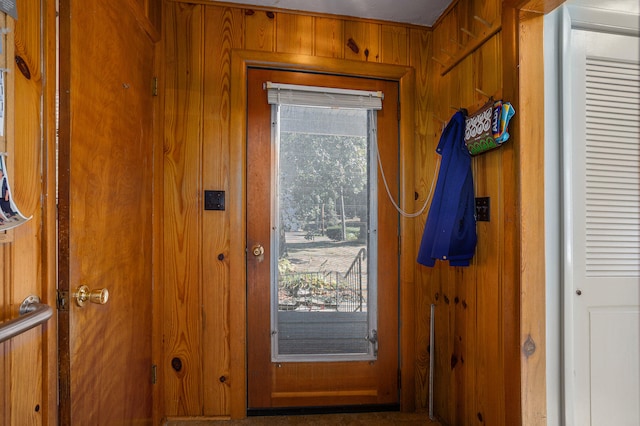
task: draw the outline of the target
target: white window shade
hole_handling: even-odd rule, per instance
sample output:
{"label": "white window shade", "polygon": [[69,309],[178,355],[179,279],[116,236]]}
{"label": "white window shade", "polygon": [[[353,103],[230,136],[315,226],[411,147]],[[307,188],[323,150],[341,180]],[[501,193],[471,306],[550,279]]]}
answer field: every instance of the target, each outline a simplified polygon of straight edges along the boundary
{"label": "white window shade", "polygon": [[282,84],[267,82],[263,86],[268,93],[268,104],[286,105],[309,106],[335,108],[348,108],[357,109],[378,110],[382,109],[382,105],[383,93],[379,91],[367,91],[343,89],[308,86]]}

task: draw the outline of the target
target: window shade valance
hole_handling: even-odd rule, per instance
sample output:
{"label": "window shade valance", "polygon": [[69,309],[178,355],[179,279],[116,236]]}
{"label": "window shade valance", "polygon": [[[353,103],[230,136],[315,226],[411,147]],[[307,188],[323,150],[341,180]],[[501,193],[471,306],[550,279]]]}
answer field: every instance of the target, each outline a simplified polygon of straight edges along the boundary
{"label": "window shade valance", "polygon": [[268,104],[326,107],[335,108],[348,108],[374,110],[378,110],[382,109],[383,92],[379,91],[367,91],[344,89],[295,85],[266,82],[263,87],[268,93]]}

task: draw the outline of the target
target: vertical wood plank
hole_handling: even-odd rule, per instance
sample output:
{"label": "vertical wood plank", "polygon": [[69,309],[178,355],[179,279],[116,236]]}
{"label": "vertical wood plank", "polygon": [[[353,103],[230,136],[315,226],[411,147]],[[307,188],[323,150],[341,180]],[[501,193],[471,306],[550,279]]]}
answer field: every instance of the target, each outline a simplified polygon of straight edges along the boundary
{"label": "vertical wood plank", "polygon": [[[400,275],[399,290],[400,294],[398,316],[398,324],[416,324],[416,314],[412,305],[416,299],[415,284],[415,259],[417,255],[414,242],[416,233],[415,219],[402,216],[400,220],[400,234],[399,251],[404,254],[398,262]],[[399,91],[398,102],[400,103],[398,124],[399,146],[398,154],[400,158],[415,158],[415,122],[416,118],[414,114],[416,86],[414,69],[407,69],[399,81]],[[415,327],[400,327],[400,332],[396,344],[400,351],[398,366],[401,370],[401,381],[404,390],[400,395],[401,410],[406,411],[415,411],[415,345]],[[399,171],[400,193],[399,200],[403,209],[413,211],[415,196],[415,164],[409,160],[399,163]],[[404,119],[401,112],[404,107],[405,113]]]}
{"label": "vertical wood plank", "polygon": [[480,92],[481,91],[488,95],[492,96],[502,92],[502,67],[496,67],[496,64],[501,62],[501,35],[498,33],[481,46],[478,50],[471,55],[474,63],[474,71],[471,77],[473,94],[472,102],[478,105],[483,105],[489,100],[488,97]]}
{"label": "vertical wood plank", "polygon": [[381,25],[380,58],[381,62],[390,64],[405,65],[408,63],[408,29],[404,27],[388,25]]}
{"label": "vertical wood plank", "polygon": [[501,282],[497,265],[500,259],[499,248],[499,225],[501,220],[499,209],[501,195],[493,190],[496,174],[497,152],[489,152],[477,159],[476,176],[478,187],[485,187],[487,192],[477,194],[491,197],[491,222],[478,222],[478,245],[476,253],[477,271],[477,293],[475,334],[476,338],[476,354],[475,395],[478,415],[491,424],[504,424],[503,403],[504,397],[503,376],[495,373],[503,371],[502,336]]}
{"label": "vertical wood plank", "polygon": [[[520,254],[522,241],[521,236],[520,201],[520,178],[519,165],[522,160],[518,147],[521,143],[519,135],[520,128],[519,121],[522,114],[519,104],[519,87],[527,84],[519,79],[518,11],[505,5],[501,12],[502,25],[501,42],[502,61],[501,66],[503,97],[513,102],[518,116],[510,126],[511,139],[502,149],[500,177],[503,201],[501,206],[505,224],[500,231],[500,238],[504,242],[499,265],[502,288],[501,298],[503,303],[502,308],[504,321],[503,336],[504,343],[503,350],[505,363],[503,372],[505,387],[505,418],[507,424],[522,424],[521,381],[520,370],[521,366],[520,337],[521,263]],[[544,392],[540,392],[535,398],[544,398]],[[542,168],[542,162],[536,166]],[[537,321],[543,321],[541,316]],[[543,209],[541,205],[536,208]],[[542,230],[538,230],[543,235]]]}
{"label": "vertical wood plank", "polygon": [[[202,244],[203,262],[203,338],[203,372],[208,379],[204,383],[204,415],[222,415],[230,413],[230,386],[228,380],[230,373],[229,318],[230,305],[229,300],[229,212],[225,211],[203,211],[203,229],[214,229],[218,232],[204,232]],[[243,35],[243,12],[238,9],[208,7],[205,12],[205,38],[204,73],[206,77],[204,87],[203,155],[202,159],[203,185],[205,189],[228,191],[229,137],[231,69],[231,49],[242,47]]]}
{"label": "vertical wood plank", "polygon": [[453,412],[449,410],[449,404],[453,399],[454,395],[452,391],[450,378],[451,378],[449,352],[453,326],[451,320],[448,306],[445,302],[445,297],[448,291],[448,272],[442,264],[437,263],[433,275],[433,286],[435,305],[435,332],[433,356],[435,356],[434,369],[434,413],[446,424],[454,424],[455,418]]}
{"label": "vertical wood plank", "polygon": [[[12,182],[12,197],[23,213],[28,216],[34,215],[33,219],[14,230],[14,243],[10,246],[13,284],[12,299],[14,314],[22,301],[31,294],[42,295],[40,268],[34,267],[42,262],[39,240],[41,213],[39,206],[41,191],[41,128],[31,124],[40,122],[42,90],[40,12],[40,1],[30,0],[20,3],[19,12],[25,17],[15,23],[9,18],[9,27],[15,34],[13,45],[6,46],[8,59],[18,55],[26,62],[31,73],[31,79],[27,78],[14,67],[12,73],[5,74],[5,87],[16,96],[13,107],[5,112],[9,153],[8,174]],[[42,412],[35,407],[43,405],[43,344],[41,327],[36,328],[11,340],[11,364],[12,398],[11,405],[12,421],[27,424],[42,424]]]}
{"label": "vertical wood plank", "polygon": [[335,58],[343,58],[344,56],[345,43],[343,42],[344,38],[344,25],[343,21],[338,19],[322,18],[315,18],[314,31],[314,52],[315,56]]}
{"label": "vertical wood plank", "polygon": [[463,47],[459,42],[462,15],[466,2],[459,2],[456,7],[451,10],[438,28],[438,43],[434,44],[434,54],[446,63],[448,63]]}
{"label": "vertical wood plank", "polygon": [[[380,62],[380,24],[357,21],[345,21],[344,42],[347,47],[345,49],[345,59],[357,60],[375,62]],[[357,50],[355,47],[350,48],[350,46],[357,46]]]}
{"label": "vertical wood plank", "polygon": [[202,155],[203,65],[203,15],[202,6],[175,3],[167,9],[165,31],[167,36],[166,51],[166,99],[164,185],[165,216],[164,229],[165,324],[164,329],[165,353],[162,373],[165,377],[165,409],[167,415],[197,415],[203,412],[202,332],[201,245],[202,231],[201,212],[202,180],[201,159]]}
{"label": "vertical wood plank", "polygon": [[500,11],[503,3],[499,0],[487,0],[485,1],[474,1],[470,7],[473,17],[471,15],[473,32],[478,35],[480,39],[490,32],[491,27],[500,23],[501,17]]}
{"label": "vertical wood plank", "polygon": [[[9,399],[11,395],[10,367],[9,356],[10,342],[4,342],[0,344],[0,391],[0,422],[3,424],[10,424],[9,419],[10,412],[9,408]],[[8,297],[7,293],[9,289],[7,284],[7,271],[5,259],[5,244],[0,244],[0,266],[3,272],[0,275],[0,282],[2,286],[0,289],[0,320],[3,321],[10,319],[9,303],[7,303]],[[0,14],[0,25],[4,19],[4,14]]]}
{"label": "vertical wood plank", "polygon": [[[16,93],[20,93],[20,100],[14,106],[13,111],[6,111],[6,114],[13,114],[14,119],[19,117],[14,136],[17,150],[9,160],[8,169],[14,182],[11,189],[15,201],[25,215],[29,216],[37,207],[41,188],[39,169],[32,168],[39,166],[41,132],[38,126],[31,126],[21,121],[33,119],[38,122],[40,114],[40,101],[42,82],[42,75],[40,67],[41,48],[40,41],[40,21],[31,22],[19,20],[15,28],[15,55],[21,57],[26,63],[30,71],[31,76],[29,80],[19,72],[14,75],[5,74],[5,78],[9,84],[9,92],[12,85]],[[39,2],[31,0],[23,3],[20,11],[33,16],[39,16]],[[22,164],[30,166],[15,168],[15,164]],[[33,8],[34,12],[24,9]]]}
{"label": "vertical wood plank", "polygon": [[[411,213],[419,211],[427,200],[434,174],[436,156],[435,151],[430,133],[432,125],[430,118],[432,114],[431,76],[433,75],[433,67],[430,59],[432,46],[432,32],[424,30],[409,29],[410,40],[409,44],[410,48],[409,63],[415,70],[415,146],[414,157],[415,161],[414,190],[417,195]],[[415,344],[415,370],[413,379],[415,390],[415,406],[422,408],[427,406],[429,396],[430,334],[430,311],[432,299],[429,289],[426,268],[418,266],[416,270],[414,303],[412,308],[416,311],[414,346]],[[415,219],[414,254],[418,251],[428,208],[424,213]]]}
{"label": "vertical wood plank", "polygon": [[[520,18],[519,45],[520,81],[528,83],[522,85],[519,94],[519,138],[521,142],[518,146],[520,157],[527,160],[520,162],[521,245],[522,284],[520,296],[521,316],[520,336],[522,407],[523,424],[543,424],[546,420],[546,398],[539,396],[546,394],[546,363],[545,356],[546,348],[545,319],[545,262],[544,220],[544,175],[538,166],[544,163],[544,99],[542,95],[544,88],[543,79],[538,77],[544,74],[544,55],[542,43],[544,28],[544,17],[540,15]],[[534,349],[530,350],[532,342]]]}
{"label": "vertical wood plank", "polygon": [[[446,369],[446,374],[448,397],[444,404],[453,424],[458,422],[457,417],[456,406],[458,399],[462,397],[462,393],[458,388],[456,373],[457,359],[455,352],[456,339],[459,328],[455,311],[454,304],[455,297],[458,287],[464,285],[466,275],[473,272],[473,264],[467,268],[461,268],[451,267],[447,261],[441,262],[446,274],[444,285],[445,291],[443,295],[449,323],[448,338],[446,350],[443,361],[443,365]],[[467,77],[465,67],[458,67],[451,72],[449,84],[448,97],[449,101],[449,115],[454,114],[462,105],[462,86],[466,85],[465,78]],[[450,30],[444,32],[448,34]]]}
{"label": "vertical wood plank", "polygon": [[313,53],[314,35],[313,25],[314,21],[313,17],[294,14],[278,13],[276,17],[276,51],[280,53],[292,53],[310,55]]}
{"label": "vertical wood plank", "polygon": [[232,418],[241,418],[246,416],[247,402],[247,370],[246,337],[247,331],[246,240],[246,152],[247,122],[246,118],[247,86],[247,69],[245,59],[236,51],[232,51],[231,70],[231,86],[229,140],[230,147],[229,158],[229,196],[230,222],[229,271],[237,285],[229,287],[229,302],[233,308],[230,312],[230,348],[231,354],[230,367],[232,392],[230,413]]}
{"label": "vertical wood plank", "polygon": [[[12,175],[8,179],[15,179],[15,139],[14,135],[15,129],[15,104],[16,100],[15,85],[15,73],[7,72],[4,75],[5,97],[6,102],[5,109],[3,146],[4,152],[11,153],[5,159],[8,173]],[[13,65],[15,63],[12,59],[15,55],[15,22],[10,16],[1,14],[5,16],[5,22],[4,26],[8,31],[4,38],[6,48],[1,57],[4,64],[2,68],[17,70]],[[9,230],[0,232],[0,242],[10,242],[14,241],[14,234],[15,230]],[[13,282],[9,281],[7,284],[10,291],[14,291]],[[8,293],[7,303],[11,303],[12,293]],[[6,245],[9,252],[13,250],[12,245]],[[12,265],[8,264],[9,270],[12,271]]]}
{"label": "vertical wood plank", "polygon": [[[502,317],[501,301],[502,281],[499,275],[499,264],[503,246],[499,231],[504,225],[501,209],[502,201],[500,182],[501,178],[500,171],[502,151],[497,150],[474,157],[474,173],[477,197],[490,197],[491,209],[491,217],[489,222],[478,222],[477,273],[477,303],[476,308],[478,320],[475,335],[477,339],[476,354],[478,365],[478,373],[475,378],[477,411],[487,422],[504,425],[504,395],[503,376],[492,372],[503,370],[504,366],[502,354]],[[469,84],[468,101],[478,107],[486,103],[489,99],[476,91],[476,88],[494,93],[500,84],[501,73],[495,65],[501,63],[500,53],[497,47],[496,37],[493,37],[468,59],[472,65],[468,77]]]}
{"label": "vertical wood plank", "polygon": [[[0,140],[0,150],[7,153],[7,175],[11,183],[12,195],[23,213],[28,215],[35,214],[33,220],[13,230],[2,233],[0,249],[0,266],[4,272],[0,275],[0,319],[4,321],[17,315],[19,306],[28,295],[35,294],[47,302],[43,278],[46,268],[42,260],[43,251],[40,245],[42,234],[40,226],[41,218],[41,151],[40,102],[42,94],[42,49],[40,35],[41,11],[39,1],[32,0],[19,3],[18,12],[21,18],[18,23],[4,14],[0,14],[0,27],[5,28],[10,32],[2,35],[2,54],[0,58],[0,67],[9,69],[4,75],[4,135]],[[42,382],[51,377],[44,368],[44,357],[49,346],[44,344],[47,340],[45,325],[32,330],[0,345],[0,386],[3,390],[3,395],[0,399],[0,421],[4,424],[16,424],[35,425],[42,424],[43,418],[50,419],[50,415],[41,409],[48,406],[48,390]],[[31,72],[31,80],[24,77],[16,68],[14,58],[17,55],[24,59]]]}
{"label": "vertical wood plank", "polygon": [[[432,275],[431,287],[433,294],[433,299],[436,305],[435,312],[435,350],[431,351],[435,357],[433,377],[434,389],[434,414],[446,424],[455,424],[455,413],[450,410],[450,405],[456,398],[451,385],[450,346],[453,338],[452,334],[454,326],[451,322],[449,307],[444,301],[444,296],[448,291],[449,274],[448,267],[441,262],[437,262]],[[452,103],[450,98],[452,74],[450,73],[440,79],[440,84],[434,86],[435,104],[439,115],[444,116],[448,120],[453,112],[449,107]],[[441,135],[439,131],[434,142],[434,151],[439,141]],[[436,35],[434,32],[434,51],[436,44]]]}
{"label": "vertical wood plank", "polygon": [[273,12],[256,11],[245,9],[245,49],[252,50],[271,51],[275,51],[275,21]]}
{"label": "vertical wood plank", "polygon": [[[455,320],[455,329],[453,335],[453,346],[451,358],[451,367],[453,371],[455,395],[450,409],[455,415],[455,424],[467,424],[471,419],[476,422],[474,390],[475,390],[475,379],[474,375],[476,339],[475,327],[476,323],[476,304],[475,304],[479,255],[480,250],[476,249],[476,254],[470,266],[463,268],[455,268],[456,276],[455,280],[456,286],[452,304],[453,316]],[[456,70],[457,74],[451,77],[456,83],[452,98],[457,100],[452,106],[468,107],[474,98],[473,81],[473,63],[470,57],[458,64]],[[477,175],[473,169],[473,159],[472,162],[472,171],[474,175],[474,182]],[[450,38],[454,32],[450,31],[448,33]],[[454,112],[450,105],[450,111]]]}
{"label": "vertical wood plank", "polygon": [[[57,176],[58,96],[57,82],[52,81],[58,70],[57,58],[59,53],[58,48],[58,5],[54,2],[46,2],[41,11],[40,20],[43,24],[43,64],[42,68],[45,78],[43,96],[43,120],[42,125],[44,130],[43,163],[43,202],[42,245],[43,261],[42,267],[41,299],[55,310],[57,305],[57,281],[58,239]],[[58,415],[58,323],[53,317],[43,329],[46,345],[44,353],[43,378],[43,403],[42,408],[44,425],[54,425],[59,422]]]}
{"label": "vertical wood plank", "polygon": [[[0,388],[2,391],[0,397],[0,423],[5,424],[10,424],[10,418],[11,412],[10,408],[11,388],[11,378],[10,348],[11,342],[0,343]],[[6,232],[0,232],[0,266],[2,273],[0,273],[0,321],[10,320],[12,314],[11,310],[10,295],[11,285],[9,264],[6,260],[7,257],[9,244],[3,242],[9,239]],[[5,28],[8,19],[6,13],[0,13],[0,27]],[[7,68],[7,59],[4,51],[0,56],[0,68]],[[0,139],[0,151],[7,152],[6,139],[3,135]],[[5,110],[13,108],[12,98],[5,94],[6,98]],[[4,47],[8,45],[9,34],[0,35],[0,40]]]}
{"label": "vertical wood plank", "polygon": [[[166,38],[162,36],[155,46],[154,64],[155,76],[158,90],[154,97],[153,142],[153,194],[152,201],[153,207],[152,232],[153,236],[152,269],[153,290],[152,297],[152,368],[155,368],[155,384],[152,388],[152,424],[160,424],[165,414],[165,391],[166,385],[164,371],[164,350],[165,294],[166,282],[164,278],[164,212],[165,208],[163,187],[164,181],[164,152],[165,104],[166,90],[164,90],[166,68],[165,50]],[[155,25],[159,33],[163,33],[162,26],[162,19],[165,7],[172,7],[166,2],[158,2],[150,0],[157,4],[152,8],[158,8]]]}

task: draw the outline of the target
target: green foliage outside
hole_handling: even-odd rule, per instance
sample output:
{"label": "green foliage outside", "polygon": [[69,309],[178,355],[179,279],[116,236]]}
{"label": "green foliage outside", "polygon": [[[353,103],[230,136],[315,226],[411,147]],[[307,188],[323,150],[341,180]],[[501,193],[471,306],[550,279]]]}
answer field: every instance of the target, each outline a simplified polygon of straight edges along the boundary
{"label": "green foliage outside", "polygon": [[[343,241],[342,228],[341,224],[336,226],[333,226],[326,229],[326,236],[331,239],[335,241]],[[360,239],[360,235],[361,227],[354,227],[346,226],[346,241],[352,241]]]}
{"label": "green foliage outside", "polygon": [[310,223],[314,223],[318,231],[323,223],[325,227],[337,224],[342,214],[342,204],[346,207],[344,214],[347,218],[366,217],[367,205],[367,141],[365,137],[325,135],[298,133],[281,133],[280,138],[280,182],[281,224],[286,231],[302,229]]}

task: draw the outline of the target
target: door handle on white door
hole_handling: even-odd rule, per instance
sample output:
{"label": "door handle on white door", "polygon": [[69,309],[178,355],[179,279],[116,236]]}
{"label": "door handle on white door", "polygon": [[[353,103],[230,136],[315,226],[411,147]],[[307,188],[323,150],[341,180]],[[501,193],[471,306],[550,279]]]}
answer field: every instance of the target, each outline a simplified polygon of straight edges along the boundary
{"label": "door handle on white door", "polygon": [[83,307],[88,300],[92,303],[100,304],[104,305],[108,302],[109,292],[106,288],[91,290],[85,285],[80,285],[73,294],[73,298],[75,298],[76,302],[79,307]]}

